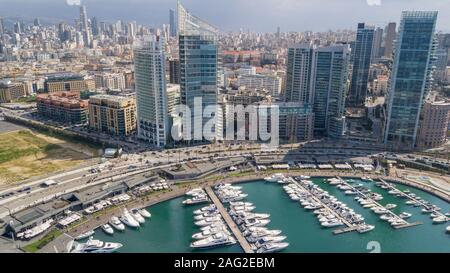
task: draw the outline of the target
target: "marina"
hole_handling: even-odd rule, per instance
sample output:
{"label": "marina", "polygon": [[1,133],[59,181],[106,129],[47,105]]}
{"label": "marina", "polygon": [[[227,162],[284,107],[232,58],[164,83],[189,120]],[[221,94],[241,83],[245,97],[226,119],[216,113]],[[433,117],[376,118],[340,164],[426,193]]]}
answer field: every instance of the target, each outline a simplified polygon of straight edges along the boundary
{"label": "marina", "polygon": [[[284,234],[271,233],[274,237],[283,236],[289,238],[289,246],[282,252],[318,252],[322,253],[347,252],[369,252],[366,245],[371,241],[377,241],[381,243],[381,252],[450,252],[450,245],[443,243],[450,239],[446,226],[432,224],[428,221],[429,215],[420,213],[420,208],[406,205],[403,198],[388,194],[386,190],[379,188],[373,182],[360,180],[353,183],[362,183],[374,192],[381,194],[384,198],[379,203],[384,206],[389,203],[398,205],[392,210],[398,215],[402,212],[410,213],[412,222],[422,221],[424,224],[405,229],[394,229],[370,210],[363,207],[354,199],[355,195],[347,195],[333,185],[325,182],[326,178],[312,178],[310,180],[363,216],[366,223],[377,227],[370,232],[364,233],[352,232],[356,230],[346,226],[338,227],[332,232],[322,227],[313,213],[309,210],[302,209],[298,202],[293,202],[279,183],[265,183],[263,180],[232,185],[241,187],[248,196],[243,200],[230,203],[229,205],[241,202],[240,210],[244,207],[250,209],[253,213],[257,209],[270,215],[270,223],[263,227],[268,230],[280,231]],[[193,224],[194,211],[200,210],[208,204],[201,204],[186,206],[181,204],[185,197],[179,197],[154,205],[146,210],[152,211],[152,220],[136,229],[127,227],[125,232],[115,232],[113,236],[105,234],[101,229],[95,232],[94,238],[105,242],[112,241],[124,245],[116,252],[161,252],[165,253],[180,252],[209,252],[228,253],[245,252],[240,244],[228,245],[215,248],[198,249],[189,247],[194,235],[199,233],[199,227]],[[448,211],[450,207],[445,201],[423,191],[403,185],[396,185],[398,189],[408,190],[442,208],[443,212]],[[333,232],[341,235],[336,236]]]}

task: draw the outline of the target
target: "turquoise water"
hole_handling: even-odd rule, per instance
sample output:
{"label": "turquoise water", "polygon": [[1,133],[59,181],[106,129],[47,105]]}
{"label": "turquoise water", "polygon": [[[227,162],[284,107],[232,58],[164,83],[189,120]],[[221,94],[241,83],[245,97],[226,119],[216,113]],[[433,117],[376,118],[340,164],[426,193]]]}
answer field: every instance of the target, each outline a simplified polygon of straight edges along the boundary
{"label": "turquoise water", "polygon": [[[394,203],[398,205],[393,211],[397,213],[405,211],[413,214],[409,222],[422,221],[422,225],[396,230],[370,210],[363,208],[354,200],[354,196],[348,196],[333,186],[327,184],[320,178],[314,178],[313,181],[365,217],[367,223],[376,226],[373,231],[362,234],[353,232],[337,235],[332,234],[333,228],[322,228],[313,213],[304,209],[299,203],[292,201],[284,191],[281,185],[274,183],[256,182],[242,183],[243,191],[249,195],[246,200],[254,203],[256,207],[255,212],[271,213],[269,228],[282,230],[290,245],[283,252],[305,253],[312,252],[336,253],[341,252],[369,252],[373,249],[367,246],[374,245],[379,246],[381,252],[445,252],[450,253],[450,235],[445,233],[446,224],[434,225],[428,215],[421,213],[421,208],[412,207],[405,204],[405,200],[388,194],[386,190],[377,187],[371,182],[357,182],[363,183],[373,191],[383,195],[384,199],[378,202],[384,205],[388,203]],[[193,211],[203,206],[184,206],[180,203],[186,198],[181,197],[152,206],[148,209],[152,214],[152,218],[146,222],[144,226],[137,230],[127,229],[124,233],[116,232],[112,237],[105,234],[99,229],[94,237],[106,241],[120,242],[125,246],[118,252],[160,252],[164,253],[177,252],[242,252],[241,248],[237,245],[223,247],[205,250],[194,250],[189,247],[192,235],[200,230],[194,225]],[[402,190],[407,189],[428,201],[441,207],[443,212],[450,212],[450,205],[439,198],[417,189],[401,185],[396,186]]]}

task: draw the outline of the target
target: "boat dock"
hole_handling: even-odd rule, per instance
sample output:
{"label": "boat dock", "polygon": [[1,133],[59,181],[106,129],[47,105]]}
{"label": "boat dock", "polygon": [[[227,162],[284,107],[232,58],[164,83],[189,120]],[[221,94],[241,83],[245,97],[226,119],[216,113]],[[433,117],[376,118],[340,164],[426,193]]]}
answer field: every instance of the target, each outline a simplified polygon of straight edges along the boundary
{"label": "boat dock", "polygon": [[295,184],[296,184],[303,189],[311,194],[311,197],[317,202],[321,204],[323,208],[324,208],[331,213],[345,225],[347,227],[341,228],[339,228],[333,231],[333,234],[337,235],[340,234],[353,231],[357,231],[358,225],[352,224],[342,217],[327,205],[324,203],[307,189],[308,188],[303,187],[300,183],[294,180],[293,180]]}
{"label": "boat dock", "polygon": [[[426,208],[428,207],[425,202],[421,200],[417,200],[400,190],[393,186],[391,184],[380,178],[379,180],[386,186],[389,187],[390,190],[395,190],[399,192],[397,193],[403,196],[409,200],[413,201],[421,205],[422,208]],[[433,210],[432,213],[434,213],[440,216],[445,217],[446,221],[450,221],[450,218],[441,212],[437,210]]]}
{"label": "boat dock", "polygon": [[253,253],[252,247],[250,245],[244,237],[238,227],[231,218],[230,216],[223,205],[218,198],[212,189],[209,186],[205,188],[206,192],[219,211],[223,218],[234,235],[238,241],[245,253]]}
{"label": "boat dock", "polygon": [[[385,207],[373,199],[369,197],[365,194],[360,191],[348,183],[343,179],[341,177],[337,176],[336,178],[338,179],[344,184],[349,187],[354,191],[358,193],[359,196],[361,196],[367,200],[377,205],[377,206],[381,208],[385,208]],[[397,229],[404,228],[414,226],[422,223],[420,222],[418,222],[414,224],[412,224],[408,222],[404,219],[399,216],[390,210],[388,209],[386,209],[388,213],[397,219],[405,222],[405,224],[397,226],[394,227]]]}

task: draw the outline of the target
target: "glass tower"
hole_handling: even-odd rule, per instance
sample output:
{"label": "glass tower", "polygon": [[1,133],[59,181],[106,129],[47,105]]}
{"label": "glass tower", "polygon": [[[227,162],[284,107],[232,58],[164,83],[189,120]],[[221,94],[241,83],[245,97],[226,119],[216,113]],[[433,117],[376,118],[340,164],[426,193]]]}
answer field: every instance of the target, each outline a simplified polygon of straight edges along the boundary
{"label": "glass tower", "polygon": [[134,49],[135,80],[135,84],[137,103],[137,118],[138,138],[158,147],[164,147],[167,143],[169,136],[169,124],[167,100],[165,74],[165,57],[163,43],[155,35],[151,41],[145,41],[143,45]]}
{"label": "glass tower", "polygon": [[372,49],[374,34],[374,28],[366,26],[364,23],[359,23],[358,25],[356,41],[355,43],[353,57],[353,66],[352,79],[349,92],[349,101],[348,99],[349,106],[354,106],[358,107],[364,105],[367,93],[367,87],[369,72],[370,65],[372,53]]}
{"label": "glass tower", "polygon": [[[180,76],[181,103],[188,106],[191,112],[191,136],[196,140],[200,140],[199,136],[202,132],[194,129],[198,128],[196,125],[202,126],[212,118],[208,117],[203,118],[202,113],[206,106],[217,106],[218,60],[217,29],[204,21],[192,15],[178,2],[178,22],[179,44]],[[202,112],[194,108],[194,100],[201,100],[202,102]],[[183,120],[187,123],[187,118]]]}
{"label": "glass tower", "polygon": [[334,45],[332,46],[322,47],[315,49],[312,65],[311,86],[313,101],[313,111],[315,115],[314,124],[314,130],[318,133],[325,134],[331,137],[338,138],[344,134],[345,124],[344,110],[345,106],[345,97],[347,89],[348,71],[348,64],[350,56],[350,49],[348,45]]}
{"label": "glass tower", "polygon": [[385,143],[393,146],[393,148],[413,148],[416,142],[417,134],[421,111],[424,99],[428,93],[432,82],[432,73],[436,43],[434,32],[438,13],[434,11],[403,11],[402,17],[394,50],[394,61],[387,101],[387,119],[385,129]]}
{"label": "glass tower", "polygon": [[285,102],[290,102],[311,103],[312,98],[310,94],[310,77],[312,60],[313,52],[314,48],[308,44],[297,44],[289,47],[288,52],[288,56],[286,72],[286,86],[285,90],[284,97]]}

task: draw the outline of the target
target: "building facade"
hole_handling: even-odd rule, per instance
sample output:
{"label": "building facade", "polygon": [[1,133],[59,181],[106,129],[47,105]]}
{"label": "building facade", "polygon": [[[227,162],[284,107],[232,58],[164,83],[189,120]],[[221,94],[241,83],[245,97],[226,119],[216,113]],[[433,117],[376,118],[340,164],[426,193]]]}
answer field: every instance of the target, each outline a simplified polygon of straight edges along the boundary
{"label": "building facade", "polygon": [[135,99],[131,97],[127,97],[107,95],[97,95],[89,97],[89,127],[94,130],[117,136],[128,136],[134,132],[136,128],[136,104]]}
{"label": "building facade", "polygon": [[312,68],[311,83],[311,87],[313,99],[314,127],[315,132],[320,135],[326,135],[337,138],[343,135],[345,130],[345,119],[344,115],[345,105],[345,98],[347,90],[348,72],[348,64],[350,56],[350,49],[348,45],[334,45],[336,46],[321,47],[314,50],[314,54]]}
{"label": "building facade", "polygon": [[145,42],[143,46],[134,50],[135,66],[135,84],[137,103],[137,122],[138,138],[158,147],[163,147],[168,143],[170,131],[169,130],[169,123],[167,99],[166,87],[165,64],[165,55],[162,41],[158,37],[154,36],[151,42]]}
{"label": "building facade", "polygon": [[86,90],[95,90],[95,80],[90,78],[86,78],[81,75],[74,73],[58,73],[56,74],[48,75],[44,83],[44,89],[47,93],[60,92],[78,92]]}
{"label": "building facade", "polygon": [[374,28],[366,26],[363,22],[358,24],[357,35],[354,49],[353,58],[353,67],[352,76],[348,99],[348,106],[360,107],[364,105],[367,93],[367,88],[370,64],[371,60],[373,43],[374,33]]}
{"label": "building facade", "polygon": [[450,100],[441,100],[435,101],[434,98],[429,98],[431,99],[426,100],[423,107],[422,116],[420,121],[420,125],[418,133],[418,142],[417,147],[421,149],[428,148],[433,148],[441,146],[446,143],[448,130],[450,119]]}
{"label": "building facade", "polygon": [[390,85],[387,101],[387,118],[386,122],[384,142],[394,148],[414,148],[416,144],[420,116],[424,100],[427,96],[430,90],[432,82],[432,73],[434,58],[434,53],[436,46],[434,36],[437,17],[437,12],[411,11],[407,11],[402,13],[401,21],[395,47],[394,62],[389,87]]}
{"label": "building facade", "polygon": [[38,115],[52,120],[66,124],[85,124],[88,120],[88,100],[80,100],[78,92],[55,92],[50,94],[38,94],[36,98]]}
{"label": "building facade", "polygon": [[287,102],[312,103],[312,97],[310,93],[310,81],[311,67],[313,55],[313,47],[307,44],[298,44],[289,47],[288,52],[288,56],[286,72],[286,86],[284,96],[284,101]]}
{"label": "building facade", "polygon": [[[203,110],[208,106],[217,106],[218,78],[218,49],[217,38],[218,30],[210,24],[191,14],[178,2],[178,24],[179,43],[180,77],[181,103],[189,107],[191,111],[191,115],[190,120],[184,117],[183,122],[191,122],[191,132],[185,132],[185,135],[196,141],[203,139],[201,130],[193,130],[201,125],[201,129],[212,118],[203,116]],[[202,109],[195,109],[194,105],[200,101],[201,100]],[[184,124],[183,128],[188,128],[187,124]]]}
{"label": "building facade", "polygon": [[244,86],[249,89],[264,89],[268,91],[273,97],[277,97],[280,95],[282,82],[280,77],[273,75],[266,75],[258,74],[252,75],[248,74],[246,75],[242,75],[238,76],[238,87],[242,87]]}
{"label": "building facade", "polygon": [[0,81],[0,103],[7,103],[25,96],[27,95],[26,85],[22,83],[13,83],[10,81]]}

